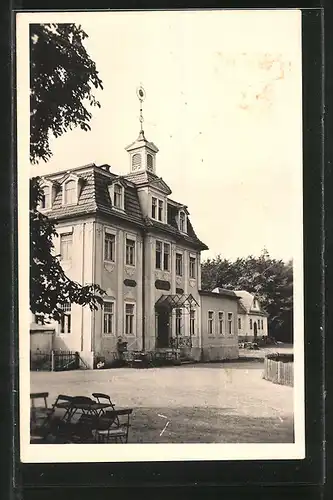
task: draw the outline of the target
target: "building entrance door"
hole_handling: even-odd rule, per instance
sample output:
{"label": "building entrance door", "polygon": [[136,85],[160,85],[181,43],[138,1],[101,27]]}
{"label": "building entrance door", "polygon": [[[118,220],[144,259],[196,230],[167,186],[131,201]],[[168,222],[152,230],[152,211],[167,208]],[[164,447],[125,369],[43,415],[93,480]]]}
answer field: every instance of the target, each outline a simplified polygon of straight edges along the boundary
{"label": "building entrance door", "polygon": [[170,321],[170,313],[167,311],[159,311],[157,315],[157,347],[162,348],[170,347],[169,346]]}

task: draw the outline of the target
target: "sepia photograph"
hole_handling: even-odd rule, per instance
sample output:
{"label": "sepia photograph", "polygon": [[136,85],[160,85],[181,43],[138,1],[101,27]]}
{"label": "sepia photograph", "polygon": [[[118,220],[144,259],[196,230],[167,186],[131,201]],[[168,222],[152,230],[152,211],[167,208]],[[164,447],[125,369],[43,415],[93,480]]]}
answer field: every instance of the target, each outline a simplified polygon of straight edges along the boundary
{"label": "sepia photograph", "polygon": [[305,457],[304,414],[304,361],[302,171],[302,50],[300,10],[222,10],[20,13],[16,15],[19,283],[20,446],[22,462],[43,462],[296,459]]}

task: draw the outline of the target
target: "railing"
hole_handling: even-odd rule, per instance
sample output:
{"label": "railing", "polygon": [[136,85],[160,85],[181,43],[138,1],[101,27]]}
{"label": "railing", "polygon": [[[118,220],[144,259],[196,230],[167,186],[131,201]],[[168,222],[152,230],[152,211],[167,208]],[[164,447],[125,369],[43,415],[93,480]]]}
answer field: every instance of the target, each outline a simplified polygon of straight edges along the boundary
{"label": "railing", "polygon": [[66,351],[62,351],[40,352],[40,351],[32,354],[30,358],[30,369],[33,371],[62,371],[79,369],[80,365],[80,357],[78,352]]}
{"label": "railing", "polygon": [[266,356],[264,362],[264,371],[263,378],[274,383],[284,385],[293,386],[294,375],[294,371],[293,354],[272,354]]}
{"label": "railing", "polygon": [[178,349],[179,348],[185,347],[190,348],[192,347],[192,339],[191,337],[175,336],[177,337],[172,337],[170,340],[170,347]]}

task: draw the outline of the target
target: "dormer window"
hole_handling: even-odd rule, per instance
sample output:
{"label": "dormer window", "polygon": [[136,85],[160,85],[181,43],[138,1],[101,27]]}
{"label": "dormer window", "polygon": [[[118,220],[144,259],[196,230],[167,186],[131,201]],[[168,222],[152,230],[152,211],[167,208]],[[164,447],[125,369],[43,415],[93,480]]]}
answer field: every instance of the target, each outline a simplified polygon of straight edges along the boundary
{"label": "dormer window", "polygon": [[186,224],[186,215],[184,211],[180,211],[179,214],[179,230],[184,233],[188,232],[187,231]]}
{"label": "dormer window", "polygon": [[152,197],[152,204],[151,217],[156,220],[163,222],[164,208],[164,204],[163,200],[161,200],[155,197]]}
{"label": "dormer window", "polygon": [[147,154],[147,169],[152,171],[153,169],[153,156],[151,154]]}
{"label": "dormer window", "polygon": [[108,188],[110,199],[111,205],[116,209],[120,210],[124,210],[124,187],[122,183],[120,182],[114,182],[108,186]]}
{"label": "dormer window", "polygon": [[141,165],[141,154],[137,153],[132,156],[132,171],[140,169]]}
{"label": "dormer window", "polygon": [[40,208],[42,209],[46,209],[50,207],[50,188],[49,186],[45,186],[43,189],[43,191],[40,202]]}
{"label": "dormer window", "polygon": [[76,204],[77,202],[77,182],[73,180],[68,180],[64,185],[64,203],[65,205]]}
{"label": "dormer window", "polygon": [[163,202],[162,200],[158,200],[158,220],[161,221],[163,220]]}
{"label": "dormer window", "polygon": [[114,195],[113,199],[114,203],[114,207],[122,209],[123,207],[123,188],[121,185],[117,184],[115,184],[114,187]]}

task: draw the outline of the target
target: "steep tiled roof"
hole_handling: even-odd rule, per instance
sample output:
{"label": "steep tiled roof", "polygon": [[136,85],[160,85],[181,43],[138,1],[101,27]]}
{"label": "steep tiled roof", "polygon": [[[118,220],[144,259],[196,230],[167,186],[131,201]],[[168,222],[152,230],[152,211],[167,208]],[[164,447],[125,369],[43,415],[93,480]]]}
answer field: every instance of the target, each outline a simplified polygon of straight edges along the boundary
{"label": "steep tiled roof", "polygon": [[262,316],[268,316],[267,312],[265,311],[260,307],[260,310],[252,309],[252,307],[254,299],[254,295],[244,290],[235,290],[235,294],[240,298],[240,303],[243,309],[246,313],[251,314]]}
{"label": "steep tiled roof", "polygon": [[[168,214],[168,220],[166,224],[154,220],[147,217],[143,217],[138,196],[137,187],[142,182],[152,182],[161,181],[161,178],[150,172],[146,173],[131,174],[124,176],[118,176],[110,171],[109,165],[98,166],[91,164],[79,169],[72,170],[79,181],[79,195],[77,204],[67,205],[62,205],[62,190],[59,184],[52,208],[45,211],[50,218],[55,219],[69,218],[81,215],[96,213],[117,218],[139,226],[149,231],[157,231],[171,235],[177,241],[185,243],[199,250],[209,249],[197,236],[188,217],[187,219],[187,234],[180,232],[177,223],[178,207],[183,205],[172,202],[167,204]],[[119,180],[124,187],[124,211],[113,207],[108,188],[115,180]],[[59,183],[68,175],[68,171],[46,176],[45,179],[56,179]]]}
{"label": "steep tiled roof", "polygon": [[203,290],[199,290],[200,295],[214,297],[218,298],[220,296],[227,297],[231,299],[239,301],[239,299],[233,291],[221,289],[220,288],[221,292],[217,293],[218,292]]}
{"label": "steep tiled roof", "polygon": [[165,224],[161,222],[155,220],[145,216],[145,224],[148,230],[154,229],[159,231],[163,233],[166,233],[173,236],[176,241],[181,242],[187,243],[201,250],[206,250],[209,248],[195,235],[194,231],[186,234],[179,231],[178,227],[170,224]]}

